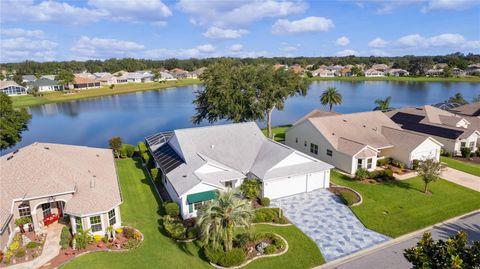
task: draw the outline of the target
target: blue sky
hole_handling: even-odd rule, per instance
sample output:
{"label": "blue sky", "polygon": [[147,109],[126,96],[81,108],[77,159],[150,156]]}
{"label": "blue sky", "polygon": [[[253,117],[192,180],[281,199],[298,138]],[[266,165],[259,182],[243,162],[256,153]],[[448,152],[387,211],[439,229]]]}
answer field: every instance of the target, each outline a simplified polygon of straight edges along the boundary
{"label": "blue sky", "polygon": [[65,1],[1,0],[0,62],[68,60],[80,60],[128,57],[152,59],[230,56],[240,57],[277,56],[334,56],[353,55],[364,56],[431,55],[452,53],[457,51],[464,52],[480,53],[480,0],[400,0],[392,1],[370,0],[317,1],[291,0],[278,1],[274,0],[211,1],[187,0],[172,1],[158,0],[111,0]]}

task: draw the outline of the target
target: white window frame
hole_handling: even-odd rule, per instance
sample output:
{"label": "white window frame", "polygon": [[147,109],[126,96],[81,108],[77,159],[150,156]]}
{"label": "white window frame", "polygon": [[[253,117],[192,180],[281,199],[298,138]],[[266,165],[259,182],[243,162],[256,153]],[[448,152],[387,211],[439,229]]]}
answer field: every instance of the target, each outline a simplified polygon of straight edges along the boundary
{"label": "white window frame", "polygon": [[[102,219],[101,215],[95,215],[97,216],[92,216],[89,218],[90,224],[90,228],[93,233],[96,232],[102,231],[103,230]],[[99,221],[98,223],[94,223],[92,222],[92,218],[97,218],[98,216]],[[99,230],[95,230],[97,229],[93,227],[98,227],[96,226],[100,225],[100,229]]]}
{"label": "white window frame", "polygon": [[[116,220],[116,212],[114,207],[112,210],[110,210],[107,214],[110,227],[111,226],[115,225],[117,221]],[[111,216],[111,213],[113,213],[113,216]],[[113,224],[112,222],[113,219]]]}
{"label": "white window frame", "polygon": [[28,203],[21,203],[18,208],[18,212],[20,217],[31,217],[31,212],[30,207]]}
{"label": "white window frame", "polygon": [[357,169],[363,168],[363,159],[359,158],[358,160],[357,158]]}
{"label": "white window frame", "polygon": [[368,158],[366,163],[367,167],[367,169],[372,169],[373,167],[373,158]]}
{"label": "white window frame", "polygon": [[80,231],[80,229],[83,230],[83,226],[82,219],[79,217],[75,216],[75,226],[77,233],[79,229]]}

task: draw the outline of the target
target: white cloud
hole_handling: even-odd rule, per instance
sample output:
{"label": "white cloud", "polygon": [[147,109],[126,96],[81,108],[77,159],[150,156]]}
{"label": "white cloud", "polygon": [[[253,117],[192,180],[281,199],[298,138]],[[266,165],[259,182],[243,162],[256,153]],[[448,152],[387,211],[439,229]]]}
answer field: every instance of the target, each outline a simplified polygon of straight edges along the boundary
{"label": "white cloud", "polygon": [[30,50],[51,50],[57,47],[58,44],[55,42],[47,40],[38,40],[28,39],[24,37],[16,37],[18,38],[4,39],[0,43],[1,48],[4,49],[14,49],[19,50],[23,49]]}
{"label": "white cloud", "polygon": [[213,45],[209,44],[203,44],[205,45],[200,45],[196,47],[200,52],[205,52],[209,53],[210,52],[214,52],[216,49]]}
{"label": "white cloud", "polygon": [[357,51],[349,49],[345,49],[347,50],[343,50],[336,53],[337,56],[346,56],[355,55],[359,55],[359,53]]}
{"label": "white cloud", "polygon": [[241,44],[233,44],[229,49],[231,50],[229,51],[236,52],[243,50],[243,45]]}
{"label": "white cloud", "polygon": [[345,46],[349,44],[350,42],[350,40],[345,36],[343,36],[341,37],[336,40],[336,44],[341,46]]}
{"label": "white cloud", "polygon": [[44,32],[41,30],[29,30],[18,28],[6,28],[4,29],[0,29],[0,34],[2,35],[16,37],[30,37],[41,38],[44,36]]}
{"label": "white cloud", "polygon": [[114,39],[90,37],[86,36],[81,36],[71,49],[74,52],[80,57],[88,57],[93,58],[102,59],[110,57],[133,57],[135,56],[134,52],[138,52],[144,48],[144,46],[135,42]]}
{"label": "white cloud", "polygon": [[404,36],[400,38],[396,41],[396,43],[398,46],[407,47],[422,47],[427,46],[427,39],[418,34],[412,34],[410,35]]}
{"label": "white cloud", "polygon": [[158,59],[175,58],[183,59],[192,58],[203,58],[208,57],[213,55],[211,54],[217,50],[213,45],[209,44],[203,44],[205,45],[200,45],[193,48],[181,49],[170,49],[162,48],[147,50],[144,54],[146,58]]}
{"label": "white cloud", "polygon": [[322,17],[317,17],[311,16],[306,18],[294,21],[291,21],[287,19],[280,19],[276,21],[272,27],[272,32],[275,34],[291,33],[310,32],[328,31],[330,28],[334,27],[333,21],[329,19]]}
{"label": "white cloud", "polygon": [[401,47],[420,47],[424,48],[433,47],[459,47],[464,45],[468,42],[461,34],[444,33],[436,36],[428,37],[424,37],[418,34],[414,34],[401,37],[395,43],[396,46]]}
{"label": "white cloud", "polygon": [[155,21],[150,24],[153,26],[159,27],[163,27],[167,26],[167,22],[163,21]]}
{"label": "white cloud", "polygon": [[480,5],[480,1],[476,0],[431,0],[422,8],[422,12],[426,12],[434,10],[463,10],[467,9],[476,5]]}
{"label": "white cloud", "polygon": [[389,43],[381,38],[375,38],[375,39],[369,42],[368,45],[368,46],[376,48],[380,48],[384,47]]}
{"label": "white cloud", "polygon": [[282,47],[278,50],[285,52],[291,52],[296,51],[299,49],[295,46],[286,46]]}
{"label": "white cloud", "polygon": [[65,24],[82,24],[96,22],[108,16],[108,12],[101,10],[82,7],[77,7],[64,2],[48,1],[44,1],[36,3],[32,0],[22,0],[18,1],[12,0],[3,0],[1,4],[2,5],[0,17],[2,21],[22,21],[45,22],[53,22]]}
{"label": "white cloud", "polygon": [[22,61],[26,59],[38,61],[50,61],[55,59],[55,53],[54,49],[59,45],[55,42],[49,40],[32,38],[30,37],[16,37],[14,38],[3,39],[0,43],[0,62],[17,62]]}
{"label": "white cloud", "polygon": [[308,6],[306,3],[300,0],[269,0],[261,1],[257,0],[231,1],[209,1],[187,0],[180,0],[178,6],[180,10],[191,15],[191,22],[197,25],[212,25],[222,27],[237,25],[246,25],[264,18],[272,18],[285,16],[304,12]]}
{"label": "white cloud", "polygon": [[166,17],[171,16],[172,12],[169,7],[164,4],[161,0],[89,0],[88,3],[91,7],[108,12],[110,20],[121,21],[135,22],[149,20],[157,20]]}
{"label": "white cloud", "polygon": [[465,39],[462,35],[458,34],[445,33],[447,34],[443,34],[431,37],[429,40],[430,45],[435,46],[457,46],[461,45],[465,43]]}
{"label": "white cloud", "polygon": [[208,38],[215,39],[235,39],[239,38],[248,33],[248,31],[243,29],[237,29],[239,30],[231,29],[224,29],[217,27],[214,26],[209,28],[208,29],[203,35]]}
{"label": "white cloud", "polygon": [[382,50],[378,49],[373,49],[370,51],[370,55],[374,56],[378,56],[382,57],[386,56],[390,56],[390,54]]}

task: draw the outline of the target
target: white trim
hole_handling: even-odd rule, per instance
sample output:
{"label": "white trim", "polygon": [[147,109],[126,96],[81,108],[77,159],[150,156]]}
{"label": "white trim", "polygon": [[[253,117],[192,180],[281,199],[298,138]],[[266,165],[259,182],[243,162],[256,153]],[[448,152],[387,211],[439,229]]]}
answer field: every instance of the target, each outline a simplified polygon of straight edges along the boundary
{"label": "white trim", "polygon": [[76,213],[71,213],[64,211],[65,214],[76,216],[83,218],[83,217],[87,217],[100,214],[103,214],[109,211],[114,208],[119,207],[123,202],[123,201],[119,203],[113,207],[108,209],[109,210],[103,211],[92,213],[82,215],[74,214]]}

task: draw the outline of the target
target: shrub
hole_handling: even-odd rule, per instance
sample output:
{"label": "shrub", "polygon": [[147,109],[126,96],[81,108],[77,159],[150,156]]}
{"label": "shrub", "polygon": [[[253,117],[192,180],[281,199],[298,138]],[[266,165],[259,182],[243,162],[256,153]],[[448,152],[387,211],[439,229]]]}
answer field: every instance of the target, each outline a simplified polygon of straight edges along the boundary
{"label": "shrub", "polygon": [[150,160],[150,157],[148,153],[146,152],[144,153],[142,153],[142,158],[146,165],[147,164],[148,164]]}
{"label": "shrub", "polygon": [[137,247],[139,243],[139,241],[134,239],[130,239],[122,245],[124,246],[123,247],[127,249],[132,249]]}
{"label": "shrub", "polygon": [[197,227],[192,227],[188,229],[187,230],[187,238],[190,239],[194,239],[198,237],[198,231]]}
{"label": "shrub", "polygon": [[466,147],[462,147],[464,148],[461,148],[461,153],[462,157],[466,158],[470,158],[471,154],[472,153],[470,148]]}
{"label": "shrub", "polygon": [[93,238],[96,243],[100,242],[102,240],[102,236],[100,235],[94,235]]}
{"label": "shrub", "polygon": [[135,150],[136,150],[135,146],[130,144],[123,144],[123,148],[121,148],[125,151],[126,157],[131,158],[135,154]]}
{"label": "shrub", "polygon": [[278,237],[274,234],[270,232],[257,232],[259,233],[255,233],[252,237],[252,240],[256,242],[258,242],[266,240],[272,240]]}
{"label": "shrub", "polygon": [[264,253],[268,255],[271,254],[275,254],[273,253],[277,252],[277,249],[275,245],[270,245],[266,247],[265,246]]}
{"label": "shrub", "polygon": [[476,156],[479,157],[480,157],[480,150],[479,148],[476,152]]}
{"label": "shrub", "polygon": [[248,197],[250,199],[254,199],[258,197],[261,191],[261,186],[260,181],[255,178],[251,179],[245,179],[241,185],[240,187],[240,191],[242,192],[244,196]]}
{"label": "shrub", "polygon": [[27,251],[23,248],[22,248],[18,249],[18,250],[15,255],[15,257],[20,258],[25,256],[26,252]]}
{"label": "shrub", "polygon": [[208,247],[204,248],[204,253],[208,260],[213,263],[226,267],[238,266],[244,262],[246,258],[246,255],[243,249],[239,248],[233,248],[230,252],[226,252],[221,249],[215,249]]}
{"label": "shrub", "polygon": [[270,204],[270,199],[267,197],[262,197],[260,201],[262,206],[268,207]]}
{"label": "shrub", "polygon": [[447,152],[443,155],[447,157],[452,157],[452,153],[451,152]]}
{"label": "shrub", "polygon": [[172,217],[177,217],[179,214],[179,207],[177,203],[173,202],[168,202],[163,204],[165,205],[164,206],[166,214]]}
{"label": "shrub", "polygon": [[286,248],[286,246],[285,241],[280,238],[276,237],[276,238],[272,240],[272,244],[275,245],[278,250],[282,250]]}
{"label": "shrub", "polygon": [[363,168],[359,168],[355,173],[355,179],[359,180],[363,180],[369,178],[370,178],[371,174],[367,169]]}
{"label": "shrub", "polygon": [[282,216],[280,219],[279,213],[279,209],[277,208],[262,208],[255,210],[254,222],[258,223],[263,222],[270,222],[282,224],[287,223],[287,220]]}
{"label": "shrub", "polygon": [[386,169],[379,171],[375,172],[373,176],[372,177],[377,181],[386,181],[391,180],[394,178],[393,175],[393,171],[390,169]]}
{"label": "shrub", "polygon": [[60,243],[61,249],[66,249],[69,247],[71,239],[71,234],[68,228],[67,227],[63,227],[61,233],[60,239]]}
{"label": "shrub", "polygon": [[9,246],[9,250],[13,252],[17,250],[20,246],[20,242],[19,241],[15,241]]}
{"label": "shrub", "polygon": [[32,218],[30,217],[23,217],[19,218],[15,220],[15,224],[18,226],[23,225],[30,223],[32,223]]}
{"label": "shrub", "polygon": [[121,146],[123,147],[119,150],[120,156],[122,158],[126,158],[127,156],[126,150],[125,147]]}
{"label": "shrub", "polygon": [[138,149],[140,154],[142,154],[146,152],[147,152],[147,148],[144,142],[139,142],[138,145]]}
{"label": "shrub", "polygon": [[150,170],[151,175],[153,180],[156,180],[158,178],[159,170],[158,168],[154,168]]}
{"label": "shrub", "polygon": [[235,241],[235,245],[242,248],[246,246],[247,244],[251,239],[251,235],[248,233],[240,233],[242,234],[237,234],[234,243]]}
{"label": "shrub", "polygon": [[165,230],[170,237],[174,239],[185,239],[186,233],[186,229],[183,224],[179,219],[170,217],[169,215],[168,215],[164,217],[163,224]]}
{"label": "shrub", "polygon": [[390,163],[390,160],[387,158],[383,158],[385,159],[378,159],[377,162],[377,166],[381,167],[386,166]]}
{"label": "shrub", "polygon": [[397,160],[393,160],[392,163],[393,165],[399,168],[403,169],[407,166],[402,162]]}
{"label": "shrub", "polygon": [[119,228],[115,229],[116,234],[123,234],[123,229],[122,228]]}
{"label": "shrub", "polygon": [[344,203],[348,206],[350,206],[357,202],[357,198],[356,194],[351,191],[342,191],[341,193],[340,191],[340,196]]}
{"label": "shrub", "polygon": [[123,235],[127,238],[129,239],[134,238],[134,234],[135,232],[134,228],[130,227],[124,227],[123,230]]}
{"label": "shrub", "polygon": [[26,248],[29,249],[33,249],[37,247],[38,245],[39,244],[33,241],[29,241],[31,242],[27,243]]}
{"label": "shrub", "polygon": [[421,160],[414,159],[412,163],[412,169],[415,170],[418,168],[420,161]]}

